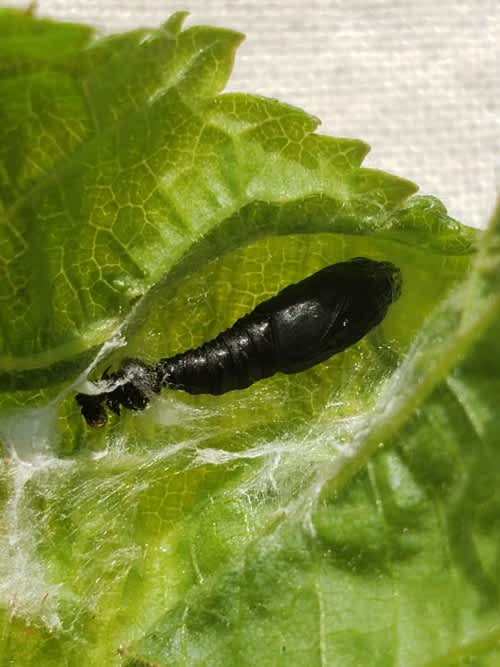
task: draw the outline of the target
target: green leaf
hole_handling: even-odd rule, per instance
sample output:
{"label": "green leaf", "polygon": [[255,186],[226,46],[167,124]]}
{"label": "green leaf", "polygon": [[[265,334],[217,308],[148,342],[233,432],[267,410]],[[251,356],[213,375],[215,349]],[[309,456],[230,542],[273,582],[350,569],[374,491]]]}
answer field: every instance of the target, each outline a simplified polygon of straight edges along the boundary
{"label": "green leaf", "polygon": [[[181,28],[185,13],[174,14],[162,28],[100,38],[86,27],[38,20],[29,14],[3,10],[0,16],[0,440],[5,452],[0,467],[0,665],[317,665],[496,665],[499,658],[500,468],[498,454],[500,367],[500,214],[483,236],[451,219],[436,198],[413,196],[413,183],[361,166],[368,147],[360,141],[318,135],[316,118],[276,101],[239,94],[222,94],[241,35],[218,28]],[[403,294],[380,326],[351,349],[301,374],[275,377],[222,396],[194,396],[167,390],[145,411],[111,418],[105,429],[87,429],[73,398],[85,374],[95,377],[127,355],[151,361],[207,341],[267,297],[325,265],[358,255],[391,260],[403,270]]]}
{"label": "green leaf", "polygon": [[[237,33],[210,28],[193,28],[179,34],[180,21],[173,18],[161,30],[136,32],[92,43],[61,65],[54,57],[21,74],[15,60],[0,82],[2,105],[0,130],[2,193],[0,298],[5,323],[0,334],[0,368],[9,371],[28,371],[64,361],[104,341],[118,324],[118,318],[162,274],[164,253],[183,248],[190,238],[191,224],[180,219],[169,194],[175,180],[197,163],[192,144],[202,151],[205,121],[200,115],[201,109],[224,84],[231,67],[233,50],[242,39]],[[19,42],[18,49],[39,41],[38,22],[33,21],[32,32]]]}
{"label": "green leaf", "polygon": [[150,630],[130,653],[148,664],[262,664],[320,664],[341,659],[346,665],[462,665],[495,665],[498,660],[500,505],[500,462],[498,453],[500,368],[500,216],[497,212],[467,279],[439,305],[416,336],[399,368],[380,386],[374,406],[347,419],[338,413],[338,406],[325,406],[306,437],[275,440],[228,458],[227,452],[197,452],[195,460],[223,467],[256,457],[259,462],[243,472],[233,488],[227,483],[223,494],[207,497],[183,534],[184,549],[190,556],[194,585]]}

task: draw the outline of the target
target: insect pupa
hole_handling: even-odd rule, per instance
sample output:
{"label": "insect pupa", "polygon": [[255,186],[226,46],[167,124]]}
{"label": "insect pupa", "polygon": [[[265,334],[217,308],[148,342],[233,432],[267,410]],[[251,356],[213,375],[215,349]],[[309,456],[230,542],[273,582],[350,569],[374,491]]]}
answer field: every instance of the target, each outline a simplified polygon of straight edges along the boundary
{"label": "insect pupa", "polygon": [[277,294],[259,304],[253,311],[237,320],[232,326],[201,346],[161,360],[155,364],[147,364],[137,359],[125,359],[118,370],[111,374],[105,373],[98,386],[104,389],[94,394],[77,393],[76,400],[87,423],[93,427],[103,426],[107,420],[106,408],[119,415],[121,406],[133,410],[143,410],[149,403],[152,397],[166,387],[194,394],[210,394],[217,395],[247,387],[278,372],[292,374],[308,369],[355,344],[383,320],[391,303],[400,297],[402,280],[400,270],[392,263],[360,257],[328,266],[296,283],[287,286]]}

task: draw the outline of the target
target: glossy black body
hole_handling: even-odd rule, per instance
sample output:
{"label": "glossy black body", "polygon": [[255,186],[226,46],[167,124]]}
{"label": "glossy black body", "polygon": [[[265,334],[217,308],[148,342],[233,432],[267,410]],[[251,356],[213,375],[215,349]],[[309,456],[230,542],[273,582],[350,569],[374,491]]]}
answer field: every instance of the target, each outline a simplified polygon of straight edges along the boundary
{"label": "glossy black body", "polygon": [[78,394],[77,400],[88,423],[94,426],[102,425],[107,420],[102,402],[119,414],[120,405],[136,410],[145,408],[151,396],[165,387],[183,390],[193,394],[220,394],[247,387],[257,381],[279,372],[296,373],[312,367],[356,343],[384,318],[390,304],[399,297],[401,289],[401,275],[399,269],[389,262],[380,262],[364,258],[356,258],[329,266],[295,284],[290,285],[273,297],[261,303],[249,314],[238,320],[233,326],[202,346],[162,360],[154,366],[133,359],[126,361],[118,372],[105,378],[114,386],[109,390],[93,396]]}

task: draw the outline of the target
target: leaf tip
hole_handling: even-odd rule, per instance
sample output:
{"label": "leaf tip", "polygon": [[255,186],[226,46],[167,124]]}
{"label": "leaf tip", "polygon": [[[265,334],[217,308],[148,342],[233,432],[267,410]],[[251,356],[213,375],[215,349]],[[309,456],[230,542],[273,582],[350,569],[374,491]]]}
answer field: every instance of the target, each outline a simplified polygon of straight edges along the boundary
{"label": "leaf tip", "polygon": [[187,11],[179,11],[174,13],[162,24],[161,29],[163,31],[172,34],[175,38],[181,30],[186,19],[191,13]]}

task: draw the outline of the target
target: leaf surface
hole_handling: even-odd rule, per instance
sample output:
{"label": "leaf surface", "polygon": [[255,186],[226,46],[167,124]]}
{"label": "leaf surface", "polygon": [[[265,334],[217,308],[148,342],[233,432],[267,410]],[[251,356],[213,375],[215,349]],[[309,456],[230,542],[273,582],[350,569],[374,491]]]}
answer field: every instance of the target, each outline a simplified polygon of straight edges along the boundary
{"label": "leaf surface", "polygon": [[[368,148],[361,141],[317,135],[318,119],[279,102],[242,94],[222,94],[241,35],[205,26],[182,29],[183,13],[173,15],[162,28],[99,38],[88,27],[42,21],[24,13],[0,12],[0,241],[0,441],[5,451],[0,470],[0,605],[2,616],[0,665],[295,665],[494,665],[498,661],[500,508],[498,444],[500,243],[498,214],[483,237],[451,219],[435,198],[413,196],[414,184],[361,165]],[[266,298],[327,264],[360,255],[393,261],[403,272],[403,294],[381,325],[351,349],[301,374],[275,377],[222,396],[195,396],[167,390],[144,412],[113,417],[104,430],[86,429],[73,397],[85,372],[93,378],[128,355],[151,361],[206,342]]]}

